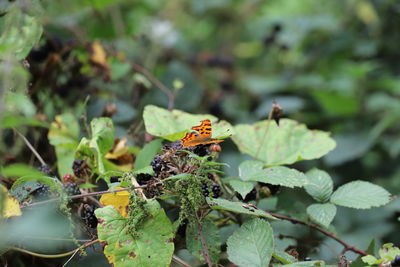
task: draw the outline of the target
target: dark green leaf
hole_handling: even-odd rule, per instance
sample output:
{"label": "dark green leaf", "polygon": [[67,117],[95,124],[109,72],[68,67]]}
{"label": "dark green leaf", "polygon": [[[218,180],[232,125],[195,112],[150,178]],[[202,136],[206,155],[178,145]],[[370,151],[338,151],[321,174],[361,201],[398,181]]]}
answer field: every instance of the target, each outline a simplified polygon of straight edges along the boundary
{"label": "dark green leaf", "polygon": [[317,201],[321,202],[325,202],[328,201],[332,193],[333,189],[333,183],[331,178],[328,173],[324,171],[316,169],[312,169],[306,173],[309,183],[304,187],[307,193],[311,196]]}
{"label": "dark green leaf", "polygon": [[227,250],[229,260],[239,266],[248,267],[268,267],[272,254],[275,250],[274,245],[274,240],[273,231],[270,225],[267,221],[256,218],[246,222],[238,229],[234,232],[232,236],[228,239],[227,244],[228,245]]}
{"label": "dark green leaf", "polygon": [[381,206],[387,204],[390,200],[390,194],[383,188],[377,185],[368,182],[362,181],[354,181],[343,185],[340,187],[332,194],[331,198],[331,202],[337,205],[353,208],[362,209],[368,209],[368,208]]}
{"label": "dark green leaf", "polygon": [[332,204],[328,203],[324,203],[326,204],[314,204],[310,205],[307,209],[307,213],[311,218],[313,221],[327,228],[330,224],[334,218],[336,214],[336,206]]}

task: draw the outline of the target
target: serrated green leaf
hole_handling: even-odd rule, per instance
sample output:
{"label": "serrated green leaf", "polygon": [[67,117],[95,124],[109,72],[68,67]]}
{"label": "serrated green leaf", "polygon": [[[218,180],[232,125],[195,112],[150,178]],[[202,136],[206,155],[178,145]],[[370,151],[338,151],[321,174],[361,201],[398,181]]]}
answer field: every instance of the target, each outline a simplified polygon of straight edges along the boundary
{"label": "serrated green leaf", "polygon": [[271,166],[276,165],[291,164],[297,161],[316,159],[321,157],[335,148],[335,141],[331,138],[327,132],[307,129],[305,125],[289,119],[282,119],[279,126],[273,121],[261,121],[251,125],[245,125],[243,124],[235,126],[235,133],[241,133],[231,137],[241,152],[248,154],[257,159],[263,161],[265,165]]}
{"label": "serrated green leaf", "polygon": [[308,177],[309,184],[304,187],[307,193],[311,196],[317,201],[321,202],[325,202],[328,201],[333,191],[333,183],[331,178],[327,172],[317,169],[312,169],[306,173],[307,179]]}
{"label": "serrated green leaf", "polygon": [[[207,245],[209,256],[213,263],[217,263],[219,259],[220,250],[221,242],[220,233],[218,228],[212,221],[208,220],[204,220],[201,227],[203,236]],[[195,256],[202,261],[204,261],[203,252],[204,250],[202,246],[201,239],[199,232],[199,225],[194,223],[188,225],[186,229],[186,245],[191,254]]]}
{"label": "serrated green leaf", "polygon": [[310,205],[307,209],[307,213],[313,221],[327,228],[330,224],[334,218],[337,210],[335,205],[328,203],[324,203],[326,204],[314,204]]}
{"label": "serrated green leaf", "polygon": [[240,202],[234,202],[227,200],[223,199],[219,199],[207,198],[207,203],[210,205],[211,209],[218,210],[225,210],[237,213],[252,215],[267,218],[273,220],[279,220],[268,213],[262,210],[251,207],[248,204]]}
{"label": "serrated green leaf", "polygon": [[229,237],[227,243],[227,251],[229,260],[239,266],[252,267],[268,267],[272,254],[274,251],[274,241],[273,230],[267,221],[256,218],[246,222]]}
{"label": "serrated green leaf", "polygon": [[252,160],[246,160],[239,165],[239,176],[241,180],[246,181],[252,180],[252,177],[257,176],[263,175],[262,172],[264,165],[264,163],[260,161]]}
{"label": "serrated green leaf", "polygon": [[291,188],[296,187],[301,187],[307,185],[308,183],[307,177],[301,172],[287,167],[281,166],[273,167],[264,169],[248,179],[254,181],[276,185],[286,186]]}
{"label": "serrated green leaf", "polygon": [[341,186],[332,194],[330,201],[335,204],[346,207],[361,209],[368,209],[368,208],[381,206],[387,204],[390,200],[390,193],[383,188],[377,185],[368,182],[362,181],[354,181]]}
{"label": "serrated green leaf", "polygon": [[239,193],[242,197],[244,199],[249,192],[254,188],[254,184],[251,182],[247,182],[239,180],[230,180],[229,183],[235,191]]}
{"label": "serrated green leaf", "polygon": [[175,141],[181,139],[189,129],[194,126],[199,125],[200,121],[206,119],[210,119],[212,122],[213,131],[212,136],[214,138],[225,138],[233,134],[233,128],[227,121],[221,121],[216,123],[217,119],[215,116],[207,114],[197,115],[184,112],[180,110],[174,110],[170,111],[153,105],[147,105],[144,110],[143,116],[146,129],[147,132],[153,135],[161,137],[170,141]]}
{"label": "serrated green leaf", "polygon": [[149,213],[149,216],[137,232],[138,236],[134,238],[128,232],[128,219],[124,218],[114,207],[108,206],[95,210],[96,217],[100,220],[97,228],[99,239],[107,244],[104,249],[104,253],[109,261],[116,266],[169,266],[171,261],[174,249],[173,236],[173,229],[172,224],[156,200],[150,200],[144,205]]}
{"label": "serrated green leaf", "polygon": [[160,150],[162,143],[162,139],[156,139],[145,145],[141,151],[140,151],[135,160],[134,170],[139,170],[145,167],[150,165],[151,162],[154,157]]}

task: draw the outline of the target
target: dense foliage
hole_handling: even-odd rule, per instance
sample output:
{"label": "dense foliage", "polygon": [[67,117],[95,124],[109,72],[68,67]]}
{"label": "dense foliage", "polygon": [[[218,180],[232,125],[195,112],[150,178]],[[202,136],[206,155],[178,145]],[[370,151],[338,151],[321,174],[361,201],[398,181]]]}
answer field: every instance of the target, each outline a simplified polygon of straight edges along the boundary
{"label": "dense foliage", "polygon": [[[398,120],[400,116],[398,44],[400,40],[399,4],[392,0],[362,0],[317,2],[310,0],[237,1],[221,0],[214,1],[42,0],[9,0],[0,4],[0,263],[7,266],[49,266],[97,264],[103,266],[213,266],[264,266],[275,265],[312,266],[337,265],[363,266],[367,265],[396,266],[400,265],[399,234],[400,205],[397,196],[400,191],[398,158],[400,154],[400,144]],[[194,131],[193,136],[202,135],[199,125],[205,119],[212,121],[212,136],[193,146],[185,146],[181,139]]]}

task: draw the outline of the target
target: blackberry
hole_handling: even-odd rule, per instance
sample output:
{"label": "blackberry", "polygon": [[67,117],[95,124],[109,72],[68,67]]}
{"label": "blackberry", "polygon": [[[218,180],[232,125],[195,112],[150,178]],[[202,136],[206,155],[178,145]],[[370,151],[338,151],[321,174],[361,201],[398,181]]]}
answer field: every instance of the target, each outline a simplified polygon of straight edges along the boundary
{"label": "blackberry", "polygon": [[32,194],[35,199],[39,201],[46,200],[50,198],[51,192],[50,188],[46,185],[44,184],[40,184],[40,185]]}
{"label": "blackberry", "polygon": [[65,182],[63,186],[65,191],[68,196],[77,195],[81,194],[80,190],[77,184],[73,182]]}
{"label": "blackberry", "polygon": [[90,168],[84,160],[74,160],[72,167],[74,174],[76,177],[81,178],[89,176],[90,172],[91,172]]}
{"label": "blackberry", "polygon": [[313,260],[309,257],[305,257],[304,260],[305,261],[311,261]]}
{"label": "blackberry", "polygon": [[213,174],[211,173],[207,173],[207,175],[208,179],[213,180],[214,178]]}
{"label": "blackberry", "polygon": [[98,223],[98,221],[96,217],[94,212],[96,208],[91,206],[87,204],[84,204],[83,209],[81,215],[82,219],[89,228],[96,228]]}
{"label": "blackberry", "polygon": [[391,266],[394,267],[400,266],[400,255],[397,255],[391,262]]}
{"label": "blackberry", "polygon": [[203,196],[206,197],[208,197],[210,192],[209,193],[208,184],[206,183],[202,183],[201,187]]}
{"label": "blackberry", "polygon": [[111,176],[110,178],[110,182],[113,183],[119,182],[119,178],[121,178],[121,176]]}
{"label": "blackberry", "polygon": [[212,186],[213,197],[215,198],[219,198],[222,194],[220,185],[216,183],[213,183]]}
{"label": "blackberry", "polygon": [[253,188],[246,196],[243,200],[242,196],[240,194],[236,194],[237,198],[242,201],[247,202],[254,200],[256,200],[257,196],[257,192],[256,188]]}
{"label": "blackberry", "polygon": [[162,167],[162,162],[161,155],[156,155],[152,161],[151,160],[151,165],[153,169],[153,171],[157,174],[161,171]]}
{"label": "blackberry", "polygon": [[55,175],[52,171],[48,165],[42,165],[37,168],[37,169],[45,174],[49,176],[54,177]]}
{"label": "blackberry", "polygon": [[198,145],[194,148],[193,153],[194,153],[201,157],[211,154],[210,153],[208,149],[208,146],[206,145]]}
{"label": "blackberry", "polygon": [[143,173],[136,175],[136,181],[137,181],[139,185],[143,185],[147,184],[148,181],[152,179],[153,176],[149,174]]}

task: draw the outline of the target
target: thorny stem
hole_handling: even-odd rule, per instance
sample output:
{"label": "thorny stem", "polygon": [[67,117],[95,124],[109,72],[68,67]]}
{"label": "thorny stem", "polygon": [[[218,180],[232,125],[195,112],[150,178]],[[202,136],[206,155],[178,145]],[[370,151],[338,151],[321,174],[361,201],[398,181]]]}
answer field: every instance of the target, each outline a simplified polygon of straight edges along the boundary
{"label": "thorny stem", "polygon": [[[122,189],[109,190],[105,191],[101,191],[89,193],[82,194],[78,195],[68,196],[67,199],[74,199],[88,197],[106,194],[108,193],[112,193],[131,190],[131,188],[120,188]],[[55,198],[51,199],[33,203],[26,206],[23,208],[30,207],[45,204],[62,200],[61,198]],[[132,189],[138,189],[145,188],[148,186],[146,185],[140,185],[142,186],[137,186]]]}
{"label": "thorny stem", "polygon": [[315,224],[305,222],[291,217],[278,214],[269,212],[266,212],[273,216],[279,219],[286,220],[291,222],[294,224],[300,224],[308,226],[335,240],[336,241],[341,244],[344,248],[344,250],[348,251],[349,250],[361,255],[364,256],[368,255],[367,253],[355,247],[350,245],[344,241],[338,238],[334,233],[327,231],[324,229]]}
{"label": "thorny stem", "polygon": [[175,97],[175,96],[171,90],[167,88],[167,87],[151,74],[151,73],[141,66],[137,64],[133,63],[132,65],[133,69],[141,73],[145,76],[162,91],[167,95],[168,99],[168,110],[170,110],[174,107]]}
{"label": "thorny stem", "polygon": [[209,267],[212,267],[212,263],[210,257],[209,258],[209,253],[205,238],[203,234],[203,226],[201,222],[199,222],[198,225],[198,233],[200,237],[201,242],[203,249],[203,256],[207,263]]}

